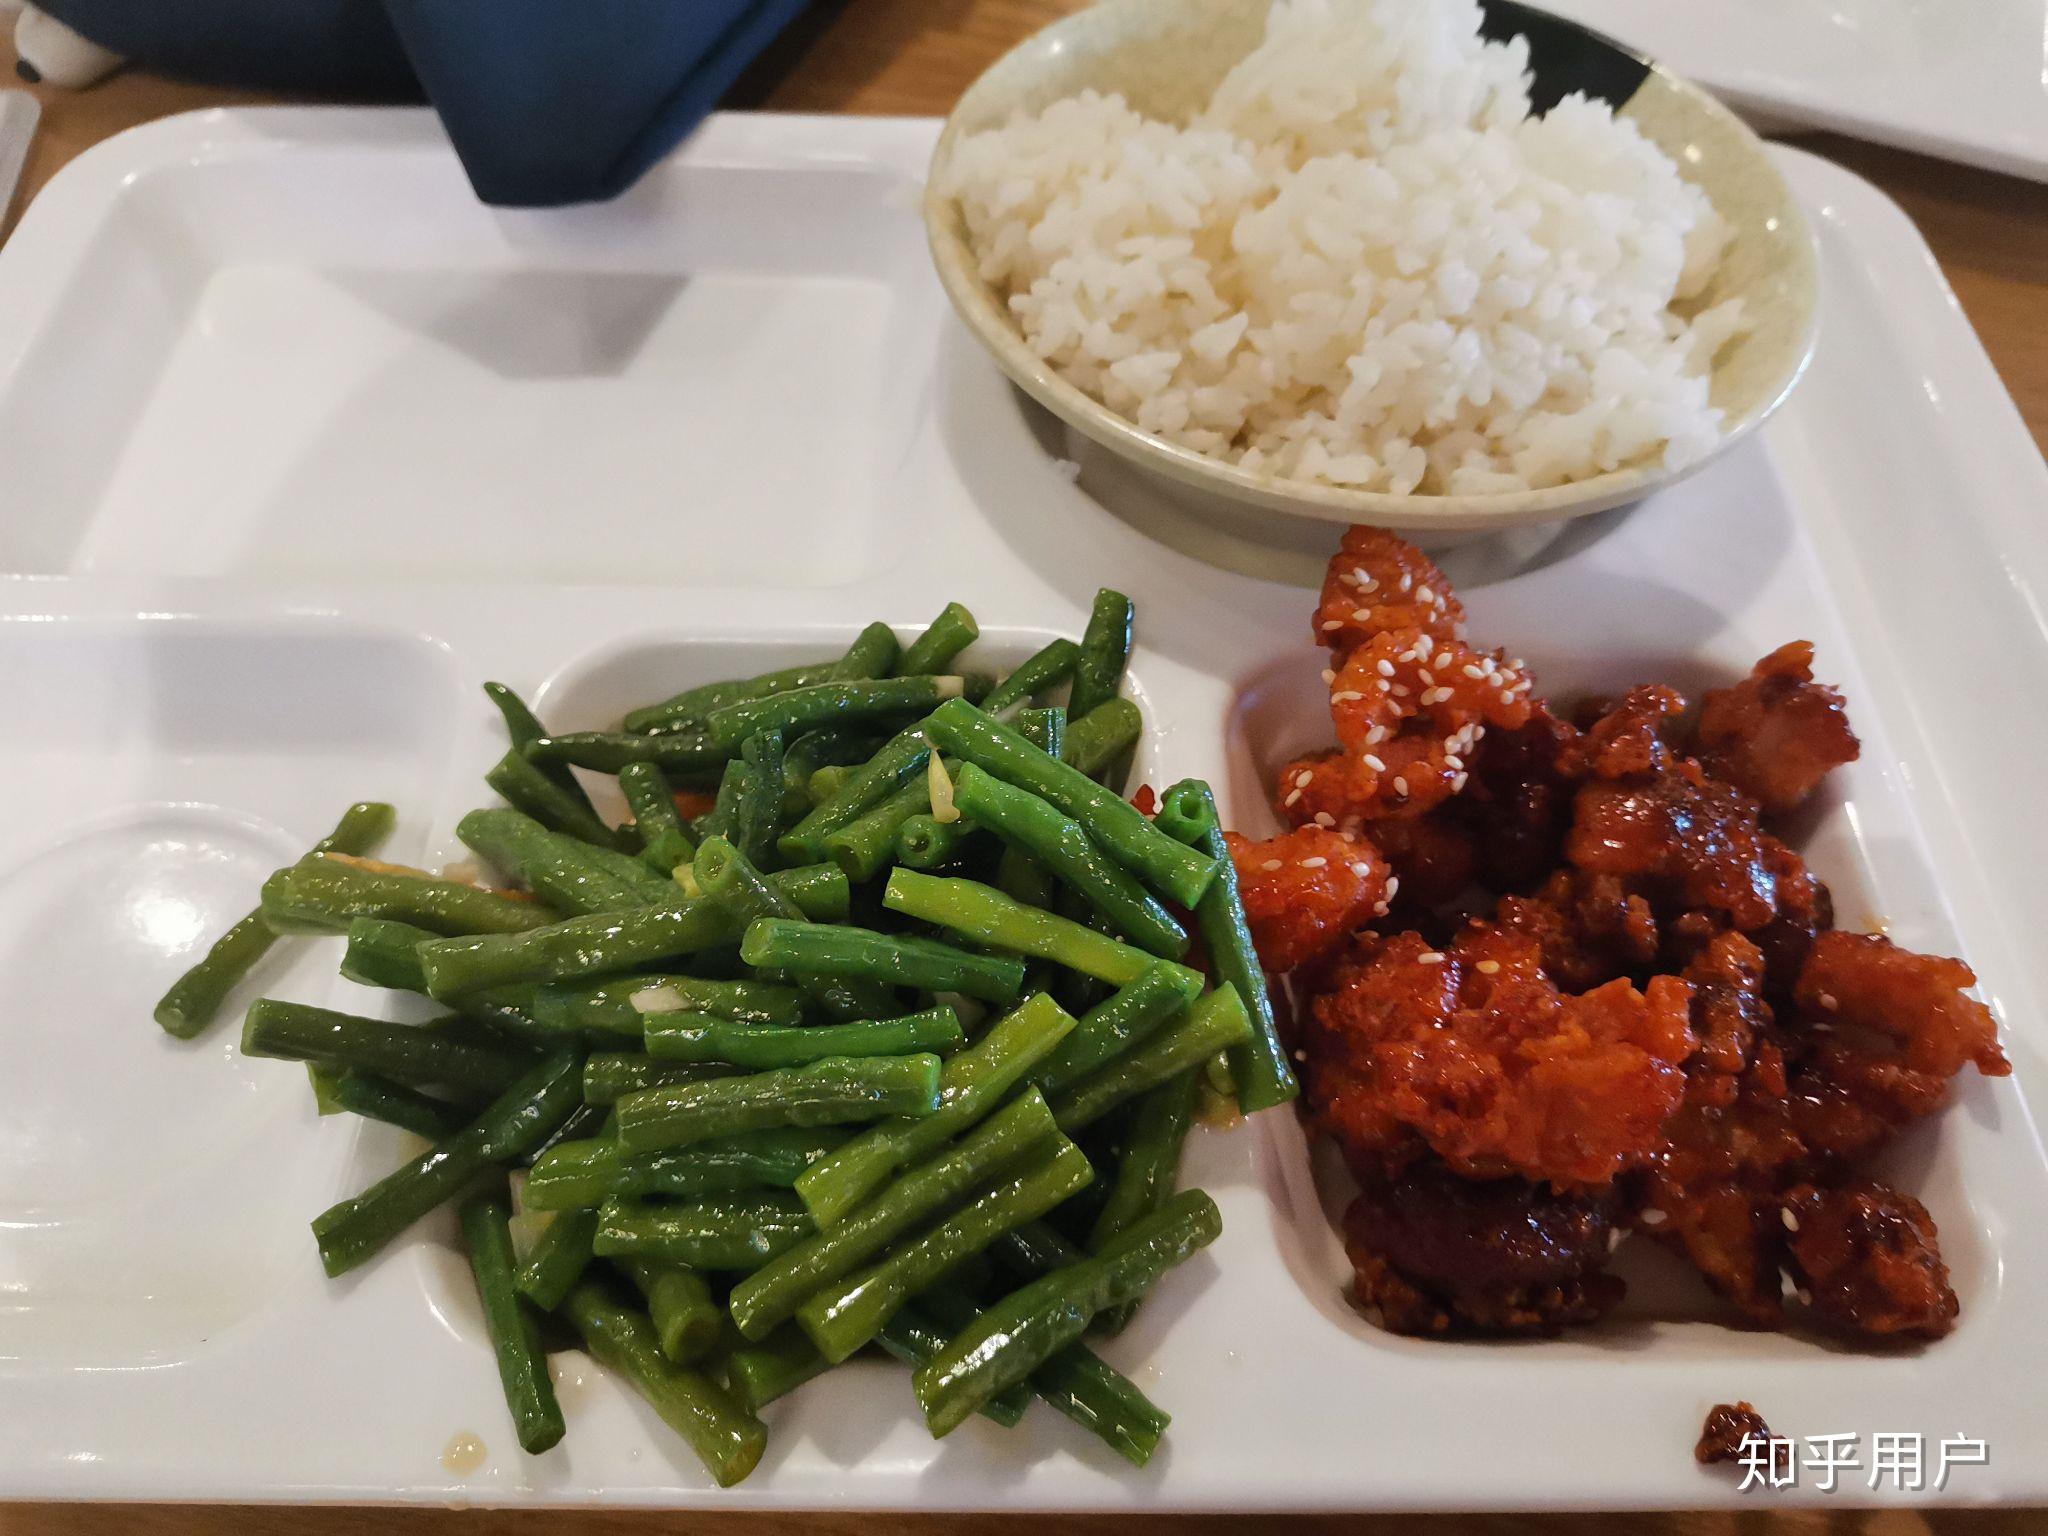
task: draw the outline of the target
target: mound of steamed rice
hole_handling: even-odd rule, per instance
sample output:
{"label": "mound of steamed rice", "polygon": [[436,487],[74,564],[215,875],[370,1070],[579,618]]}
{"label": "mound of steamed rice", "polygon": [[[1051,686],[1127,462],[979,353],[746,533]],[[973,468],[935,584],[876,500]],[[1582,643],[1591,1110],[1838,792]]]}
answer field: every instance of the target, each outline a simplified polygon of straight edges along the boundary
{"label": "mound of steamed rice", "polygon": [[1685,318],[1673,310],[1705,292],[1729,240],[1729,226],[1664,153],[1603,104],[1572,97],[1539,119],[1530,115],[1526,44],[1482,42],[1474,0],[1277,0],[1261,45],[1236,66],[1186,128],[1144,119],[1119,96],[1087,93],[962,140],[948,173],[982,277],[1006,298],[1028,344],[1067,379],[1143,429],[1203,454],[1271,475],[1380,492],[1482,494],[1555,486],[1621,468],[1692,461],[1716,442],[1722,416],[1707,402],[1710,363],[1743,322],[1733,301]]}

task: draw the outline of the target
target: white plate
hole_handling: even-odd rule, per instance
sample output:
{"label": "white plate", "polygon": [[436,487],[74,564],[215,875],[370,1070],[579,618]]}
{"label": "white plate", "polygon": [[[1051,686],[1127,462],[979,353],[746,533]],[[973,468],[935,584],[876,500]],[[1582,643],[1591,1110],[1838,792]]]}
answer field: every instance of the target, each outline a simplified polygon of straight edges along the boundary
{"label": "white plate", "polygon": [[2048,180],[2048,0],[1542,0],[1545,7],[1629,42],[1671,68],[1704,82],[1739,108],[2038,180]]}
{"label": "white plate", "polygon": [[[1155,728],[1144,771],[1210,774],[1248,822],[1276,755],[1320,735],[1307,589],[1211,564],[1149,537],[1144,496],[1094,457],[1069,481],[1056,439],[951,322],[922,252],[915,187],[933,123],[721,117],[619,204],[543,215],[482,209],[428,118],[410,113],[277,111],[188,116],[92,150],[42,194],[0,263],[0,633],[0,1119],[0,1485],[8,1495],[859,1507],[1629,1508],[1738,1502],[1731,1478],[1695,1469],[1689,1448],[1710,1403],[1745,1395],[1787,1431],[1909,1431],[1988,1438],[1993,1464],[1957,1474],[1949,1501],[2048,1497],[2038,1382],[2048,1327],[2047,1170],[2022,1095],[2043,1080],[2035,933],[2048,827],[2011,780],[2048,757],[2037,679],[2048,655],[2032,599],[2048,589],[2048,475],[1908,221],[1865,184],[1811,157],[1781,154],[1824,245],[1828,318],[1811,385],[1759,442],[1631,515],[1589,519],[1546,548],[1460,552],[1476,632],[1512,641],[1559,690],[1728,674],[1786,637],[1813,637],[1867,742],[1810,844],[1851,918],[1881,914],[1905,943],[1970,954],[2013,1033],[2014,1081],[1965,1083],[1959,1107],[1907,1143],[1904,1174],[1936,1212],[1965,1311],[1955,1336],[1917,1355],[1861,1355],[1673,1319],[1505,1348],[1422,1343],[1372,1333],[1339,1300],[1342,1265],[1287,1116],[1198,1140],[1190,1176],[1219,1196],[1228,1229],[1107,1351],[1176,1416],[1166,1451],[1138,1474],[1044,1412],[1009,1434],[975,1423],[938,1447],[913,1417],[902,1373],[877,1364],[835,1374],[774,1409],[770,1455],[744,1487],[721,1494],[631,1395],[575,1354],[557,1359],[571,1434],[538,1460],[514,1448],[464,1269],[439,1226],[340,1284],[323,1281],[304,1221],[399,1159],[394,1133],[315,1116],[298,1069],[234,1057],[231,1024],[195,1048],[159,1036],[148,1005],[201,941],[351,798],[387,796],[405,809],[394,857],[442,860],[498,746],[479,680],[502,677],[572,728],[696,678],[828,651],[873,616],[911,627],[956,597],[984,616],[996,653],[1079,628],[1098,582],[1129,589],[1142,615],[1134,678]],[[382,999],[333,979],[334,943],[294,944],[263,982],[288,996],[374,1009]],[[489,1447],[472,1473],[441,1465],[459,1431]]]}

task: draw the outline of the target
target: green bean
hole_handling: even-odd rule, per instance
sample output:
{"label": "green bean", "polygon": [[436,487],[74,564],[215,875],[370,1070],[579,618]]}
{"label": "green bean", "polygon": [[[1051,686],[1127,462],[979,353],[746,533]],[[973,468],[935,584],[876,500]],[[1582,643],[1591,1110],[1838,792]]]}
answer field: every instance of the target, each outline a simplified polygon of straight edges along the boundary
{"label": "green bean", "polygon": [[830,1127],[770,1129],[698,1144],[680,1150],[636,1157],[628,1154],[609,1136],[561,1143],[539,1156],[528,1176],[522,1198],[528,1209],[563,1210],[597,1205],[611,1196],[658,1196],[694,1198],[762,1187],[790,1187],[805,1169],[844,1142],[846,1134]]}
{"label": "green bean", "polygon": [[1082,640],[1068,708],[1074,715],[1083,715],[1119,696],[1132,645],[1134,609],[1130,599],[1122,593],[1106,587],[1098,591]]}
{"label": "green bean", "polygon": [[[1032,1393],[1104,1441],[1136,1466],[1147,1464],[1171,1420],[1130,1381],[1080,1343],[1057,1352],[1024,1383],[1014,1384],[993,1396],[977,1410],[988,1417],[994,1409],[1021,1414]],[[981,1307],[950,1285],[943,1284],[923,1293],[917,1303],[900,1311],[892,1326],[907,1314],[927,1310],[942,1329],[932,1348],[914,1364],[920,1365],[980,1319]],[[1077,1260],[1085,1256],[1070,1249],[1070,1258]]]}
{"label": "green bean", "polygon": [[240,1049],[246,1056],[314,1062],[340,1068],[360,1068],[418,1090],[437,1087],[488,1096],[504,1089],[532,1067],[533,1054],[522,1048],[460,1038],[446,1031],[355,1016],[306,1005],[263,998],[251,1006],[244,1025]]}
{"label": "green bean", "polygon": [[757,1413],[768,1404],[828,1370],[832,1366],[798,1327],[790,1326],[776,1331],[764,1340],[735,1347],[726,1355],[725,1366],[730,1390],[748,1410]]}
{"label": "green bean", "polygon": [[778,860],[776,842],[783,823],[784,731],[778,729],[757,731],[745,740],[740,755],[750,771],[734,813],[730,837],[735,846],[759,867]]}
{"label": "green bean", "polygon": [[954,659],[979,636],[978,624],[970,611],[957,602],[949,602],[932,624],[909,646],[904,649],[896,668],[896,676],[903,677],[938,674],[946,671]]}
{"label": "green bean", "polygon": [[[1067,918],[1020,903],[989,886],[965,879],[936,877],[900,867],[890,874],[883,901],[888,908],[953,931],[979,944],[1048,961],[1117,986],[1130,982],[1159,961],[1145,952]],[[1201,976],[1187,967],[1175,966],[1189,997],[1200,991]]]}
{"label": "green bean", "polygon": [[809,804],[816,804],[828,799],[842,788],[852,777],[858,768],[857,764],[820,766],[811,773],[806,783],[806,799]]}
{"label": "green bean", "polygon": [[1077,1342],[1093,1316],[1105,1309],[1135,1302],[1161,1275],[1212,1242],[1221,1233],[1221,1214],[1208,1194],[1193,1189],[1175,1197],[1162,1208],[1117,1236],[1097,1255],[1044,1276],[995,1303],[914,1376],[914,1389],[933,1435],[943,1437],[997,1392],[1029,1377],[1064,1348]]}
{"label": "green bean", "polygon": [[947,1061],[941,1074],[939,1108],[922,1118],[886,1122],[865,1131],[807,1170],[796,1181],[797,1191],[823,1228],[832,1227],[898,1172],[929,1155],[980,1120],[1057,1047],[1076,1024],[1045,994],[1037,994],[989,1029],[979,1040]]}
{"label": "green bean", "polygon": [[1034,1221],[1020,1226],[1005,1234],[992,1245],[990,1251],[1007,1269],[1027,1278],[1033,1278],[1086,1258],[1087,1254],[1044,1221]]}
{"label": "green bean", "polygon": [[[735,833],[742,806],[756,790],[753,766],[742,758],[736,757],[727,763],[719,780],[713,807],[690,825],[690,835],[700,844],[714,837],[732,837]],[[679,865],[673,875],[686,889],[690,889],[684,878],[683,867]]]}
{"label": "green bean", "polygon": [[996,887],[1012,900],[1027,906],[1042,907],[1050,905],[1055,893],[1055,884],[1051,875],[1039,862],[1017,848],[1005,846],[998,862],[996,873]]}
{"label": "green bean", "polygon": [[[531,762],[517,747],[507,753],[485,776],[485,782],[512,807],[553,830],[596,845],[626,850],[636,846],[638,839],[627,829],[610,827],[595,814],[579,787],[573,794],[549,777],[549,771]],[[566,774],[567,765],[556,765]]]}
{"label": "green bean", "polygon": [[907,676],[894,679],[822,684],[765,698],[728,705],[710,714],[707,729],[711,743],[730,750],[758,731],[777,728],[789,732],[853,724],[866,724],[923,715],[945,700],[961,698],[965,684],[959,676]]}
{"label": "green bean", "polygon": [[1186,1009],[1190,1000],[1183,976],[1176,967],[1158,963],[1081,1017],[1078,1026],[1034,1077],[1048,1096],[1066,1089],[1150,1035]]}
{"label": "green bean", "polygon": [[1219,825],[1215,805],[1206,782],[1196,779],[1185,779],[1170,786],[1160,793],[1153,818],[1155,827],[1181,842],[1199,848],[1207,832]]}
{"label": "green bean", "polygon": [[564,1142],[589,1139],[607,1132],[610,1113],[609,1106],[585,1103],[578,1106],[535,1147],[522,1154],[516,1161],[516,1166],[530,1170],[537,1159]]}
{"label": "green bean", "polygon": [[472,1123],[358,1195],[337,1203],[311,1222],[327,1275],[335,1277],[367,1261],[420,1217],[467,1188],[489,1165],[513,1161],[539,1145],[578,1105],[578,1058],[572,1051],[552,1053],[506,1089]]}
{"label": "green bean", "polygon": [[1022,987],[1023,965],[1006,957],[970,954],[938,941],[889,935],[843,925],[764,919],[750,924],[741,940],[741,954],[746,963],[828,977],[845,977],[936,992],[956,992],[998,1005],[1015,1001]]}
{"label": "green bean", "polygon": [[1050,690],[1073,675],[1081,650],[1072,640],[1056,638],[1014,669],[983,701],[982,708],[991,715],[999,714],[1017,704],[1031,699]]}
{"label": "green bean", "polygon": [[920,871],[941,869],[957,862],[967,854],[981,829],[965,819],[942,823],[929,813],[915,813],[904,819],[897,831],[892,851],[896,862]]}
{"label": "green bean", "polygon": [[937,1107],[941,1062],[934,1054],[855,1059],[831,1058],[802,1066],[644,1090],[624,1096],[617,1103],[620,1145],[629,1153],[661,1151],[719,1137],[780,1126],[810,1127],[868,1121],[895,1115],[922,1116]]}
{"label": "green bean", "polygon": [[1044,1214],[1087,1185],[1094,1175],[1087,1158],[1073,1143],[1062,1138],[1040,1150],[1020,1169],[997,1179],[956,1212],[911,1241],[887,1250],[873,1265],[815,1292],[797,1309],[797,1320],[828,1359],[839,1363],[870,1341],[904,1301],[941,1279],[964,1258],[982,1251],[1002,1232]]}
{"label": "green bean", "polygon": [[[536,928],[530,933],[475,936],[440,940],[421,946],[420,955],[430,995],[445,1000],[483,989],[517,983],[560,981],[635,970],[735,942],[744,928],[714,901],[679,898],[662,905],[622,912],[591,914]],[[812,919],[835,922],[847,915],[848,883],[837,866],[822,865],[779,873],[770,879]]]}
{"label": "green bean", "polygon": [[[511,750],[523,757],[527,746],[550,735],[544,725],[516,692],[501,683],[485,682],[482,689],[503,718]],[[570,766],[564,763],[539,766],[541,774],[558,788],[593,821],[597,821],[595,809]]]}
{"label": "green bean", "polygon": [[543,1311],[554,1311],[582,1276],[594,1256],[593,1243],[599,1222],[595,1210],[572,1210],[557,1214],[541,1233],[515,1277],[518,1291]]}
{"label": "green bean", "polygon": [[538,1455],[561,1441],[565,1431],[537,1321],[520,1296],[515,1284],[508,1201],[501,1188],[470,1197],[460,1206],[459,1221],[506,1400],[522,1450]]}
{"label": "green bean", "polygon": [[894,631],[888,624],[878,621],[863,628],[833,669],[830,681],[853,681],[888,677],[895,668],[902,651]]}
{"label": "green bean", "polygon": [[[178,1039],[193,1039],[216,1017],[229,994],[269,950],[277,936],[260,907],[233,924],[198,961],[174,982],[155,1006],[154,1018],[167,1033]],[[389,833],[396,819],[391,806],[373,802],[359,802],[346,810],[332,831],[313,845],[312,854],[335,852],[360,856],[372,852]]]}
{"label": "green bean", "polygon": [[623,1304],[613,1289],[599,1281],[586,1281],[568,1295],[562,1313],[581,1336],[587,1350],[600,1365],[621,1375],[692,1448],[720,1486],[732,1486],[745,1478],[758,1463],[766,1445],[766,1428],[704,1374],[663,1358],[653,1326],[644,1313]]}
{"label": "green bean", "polygon": [[1065,763],[1091,780],[1105,771],[1110,765],[1134,750],[1143,732],[1142,714],[1133,701],[1117,698],[1103,704],[1083,716],[1069,707],[1067,729],[1062,758]]}
{"label": "green bean", "polygon": [[666,777],[694,788],[714,783],[732,754],[730,747],[697,733],[652,736],[618,732],[587,731],[542,738],[527,745],[523,753],[541,769],[564,764],[596,772],[616,774],[629,764],[650,763],[662,769]]}
{"label": "green bean", "polygon": [[921,778],[915,779],[854,820],[823,838],[824,852],[845,871],[850,881],[858,882],[873,878],[896,857],[901,829],[914,820],[929,819],[930,793],[928,784]]}
{"label": "green bean", "polygon": [[649,1015],[645,1035],[648,1053],[656,1059],[730,1064],[755,1071],[808,1065],[824,1059],[897,1056],[926,1052],[947,1054],[965,1044],[965,1033],[953,1008],[940,1007],[900,1017],[791,1028],[732,1022],[705,1015],[684,1013]]}
{"label": "green bean", "polygon": [[695,849],[684,827],[674,797],[674,787],[660,767],[651,761],[625,764],[616,775],[644,845],[638,857],[646,867],[663,877],[670,875],[676,865],[692,858]]}
{"label": "green bean", "polygon": [[1063,707],[1027,708],[1019,711],[1014,723],[1019,734],[1038,749],[1057,759],[1063,756],[1067,713]]}
{"label": "green bean", "polygon": [[649,1204],[623,1197],[609,1197],[601,1207],[595,1229],[596,1252],[607,1257],[648,1257],[698,1270],[752,1270],[809,1236],[816,1227],[799,1199],[785,1190],[763,1190],[713,1196],[686,1203]]}
{"label": "green bean", "polygon": [[854,729],[829,728],[797,734],[789,743],[784,758],[784,818],[795,821],[808,814],[815,804],[810,788],[814,775],[823,768],[854,767],[867,762],[883,744],[871,735]]}
{"label": "green bean", "polygon": [[1228,1057],[1241,1112],[1249,1114],[1293,1100],[1300,1090],[1287,1049],[1281,1038],[1266,976],[1257,954],[1243,905],[1237,873],[1222,835],[1213,793],[1203,780],[1186,780],[1170,788],[1166,795],[1178,808],[1193,803],[1189,816],[1201,830],[1197,846],[1218,859],[1218,878],[1193,910],[1214,978],[1235,987],[1249,1012],[1252,1028],[1248,1039],[1231,1050]]}
{"label": "green bean", "polygon": [[1100,852],[1078,824],[1029,791],[1018,789],[967,763],[955,779],[955,801],[962,814],[1037,859],[1105,919],[1115,931],[1152,954],[1173,960],[1187,951],[1188,935],[1162,904],[1131,875]]}
{"label": "green bean", "polygon": [[724,1316],[703,1276],[683,1267],[646,1259],[626,1258],[615,1261],[642,1294],[663,1356],[677,1364],[690,1364],[712,1352],[723,1334]]}
{"label": "green bean", "polygon": [[[1201,1085],[1200,1070],[1190,1069],[1141,1095],[1114,1182],[1091,1230],[1088,1246],[1098,1252],[1110,1239],[1158,1209],[1174,1194],[1184,1145],[1191,1125]],[[1127,1324],[1136,1304],[1109,1309],[1096,1318],[1099,1331],[1115,1335]]]}
{"label": "green bean", "polygon": [[1041,1094],[1030,1088],[1025,1095],[986,1118],[950,1147],[911,1167],[897,1180],[829,1229],[790,1249],[736,1285],[728,1300],[733,1320],[746,1337],[757,1339],[792,1316],[804,1300],[873,1260],[893,1242],[1055,1138],[1058,1132]]}
{"label": "green bean", "polygon": [[374,1073],[310,1062],[306,1065],[320,1115],[347,1113],[399,1127],[428,1140],[437,1140],[454,1133],[470,1120],[475,1108],[422,1093]]}
{"label": "green bean", "polygon": [[[956,1328],[946,1322],[935,1304],[942,1295],[950,1291],[950,1286],[939,1286],[926,1291],[917,1301],[905,1303],[877,1332],[876,1340],[890,1355],[914,1369],[941,1352]],[[981,1409],[983,1416],[1006,1428],[1015,1427],[1029,1407],[1030,1393],[1020,1388],[992,1398]],[[794,1331],[819,1361],[821,1369],[831,1366],[798,1328],[777,1332]],[[969,1319],[978,1311],[970,1301],[955,1297]]]}
{"label": "green bean", "polygon": [[585,1103],[596,1105],[612,1105],[628,1094],[652,1088],[704,1081],[731,1075],[728,1069],[692,1064],[656,1061],[642,1053],[636,1052],[600,1052],[591,1054],[584,1065],[582,1087]]}
{"label": "green bean", "polygon": [[673,884],[628,856],[555,833],[517,811],[488,809],[469,812],[457,825],[457,838],[489,864],[521,879],[547,905],[563,915],[572,915],[650,904],[673,894]]}
{"label": "green bean", "polygon": [[1246,1040],[1252,1029],[1250,1018],[1233,986],[1225,985],[1203,996],[1176,1021],[1051,1098],[1054,1111],[1062,1129],[1072,1136],[1124,1101],[1203,1063],[1210,1057]]}
{"label": "green bean", "polygon": [[749,679],[711,683],[686,690],[658,704],[627,712],[621,724],[625,731],[637,734],[654,734],[700,728],[713,709],[744,699],[761,698],[793,689],[830,681],[841,662],[834,661],[784,669]]}
{"label": "green bean", "polygon": [[671,1012],[706,1014],[743,1023],[789,1026],[801,1023],[806,1015],[803,996],[796,988],[749,980],[713,980],[678,974],[647,974],[584,982],[556,983],[534,990],[531,1005],[534,1016],[548,1028],[640,1039],[648,1017]]}
{"label": "green bean", "polygon": [[701,896],[717,905],[742,926],[764,917],[802,919],[802,908],[756,867],[754,861],[727,838],[715,837],[705,840],[691,867]]}
{"label": "green bean", "polygon": [[930,749],[920,723],[900,731],[865,761],[849,779],[826,800],[815,807],[778,840],[778,849],[786,859],[815,860],[824,857],[824,839],[877,805],[925,771]]}
{"label": "green bean", "polygon": [[960,699],[935,708],[926,724],[927,734],[936,746],[978,766],[999,779],[1036,794],[1082,825],[1085,832],[1102,850],[1163,895],[1191,907],[1215,877],[1215,861],[1158,832],[1135,808],[1073,767],[1037,750],[1028,741]]}
{"label": "green bean", "polygon": [[555,922],[555,914],[540,903],[413,871],[355,862],[345,856],[318,854],[275,872],[262,887],[262,919],[277,933],[344,933],[354,918],[367,916],[405,920],[443,935],[519,933]]}

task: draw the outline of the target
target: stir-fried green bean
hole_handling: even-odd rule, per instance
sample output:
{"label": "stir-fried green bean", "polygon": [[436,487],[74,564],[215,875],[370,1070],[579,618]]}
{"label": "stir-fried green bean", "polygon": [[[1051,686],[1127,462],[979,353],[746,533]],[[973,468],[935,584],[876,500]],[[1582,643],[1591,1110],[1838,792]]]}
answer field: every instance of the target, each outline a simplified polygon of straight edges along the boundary
{"label": "stir-fried green bean", "polygon": [[900,1115],[927,1116],[938,1105],[941,1063],[936,1055],[827,1060],[747,1075],[648,1089],[626,1095],[616,1103],[619,1144],[629,1153],[655,1152],[739,1133],[776,1127],[858,1123]]}
{"label": "stir-fried green bean", "polygon": [[520,1445],[528,1454],[540,1454],[560,1441],[566,1432],[537,1322],[516,1289],[507,1197],[501,1188],[469,1197],[460,1208],[459,1220],[508,1407]]}

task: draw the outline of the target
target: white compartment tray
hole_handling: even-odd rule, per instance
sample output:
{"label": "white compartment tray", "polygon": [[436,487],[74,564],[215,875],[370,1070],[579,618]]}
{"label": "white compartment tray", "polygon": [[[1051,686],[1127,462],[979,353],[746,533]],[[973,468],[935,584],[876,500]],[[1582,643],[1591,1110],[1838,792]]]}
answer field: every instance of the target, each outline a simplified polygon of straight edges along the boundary
{"label": "white compartment tray", "polygon": [[[399,1157],[395,1135],[314,1115],[298,1071],[234,1056],[231,1025],[194,1049],[161,1038],[148,1006],[197,945],[352,798],[391,798],[405,813],[393,856],[441,861],[499,746],[480,680],[512,682],[564,729],[699,678],[832,649],[872,617],[914,627],[954,597],[982,616],[996,658],[1080,625],[1098,583],[1131,591],[1141,615],[1133,677],[1154,727],[1143,772],[1212,776],[1233,819],[1256,825],[1271,765],[1321,734],[1307,591],[1283,557],[1203,537],[1024,405],[948,316],[923,254],[915,201],[932,122],[722,116],[616,205],[540,215],[482,209],[424,114],[292,110],[202,114],[149,126],[93,150],[42,193],[0,265],[0,949],[0,1485],[10,1497],[309,1499],[899,1508],[1634,1508],[1735,1503],[1734,1479],[1697,1470],[1689,1449],[1708,1405],[1743,1396],[1791,1433],[1907,1431],[1988,1439],[1992,1463],[1954,1476],[1944,1501],[2048,1500],[2038,1381],[2048,1353],[2048,1176],[2024,1095],[2043,1083],[2037,929],[2048,833],[2027,781],[2048,750],[2037,679],[2048,666],[2048,474],[1913,229],[1875,190],[1813,157],[1779,152],[1823,242],[1827,319],[1812,377],[1765,435],[1684,487],[1536,546],[1472,546],[1453,562],[1479,635],[1513,643],[1561,693],[1654,676],[1696,686],[1802,635],[1846,689],[1866,745],[1808,842],[1851,917],[1881,917],[1904,943],[1970,956],[2007,1024],[2015,1078],[1967,1084],[1956,1109],[1903,1148],[1902,1173],[1938,1217],[1965,1311],[1955,1336],[1921,1353],[1866,1355],[1641,1313],[1591,1335],[1504,1347],[1395,1340],[1366,1328],[1339,1299],[1344,1272],[1290,1118],[1199,1138],[1189,1176],[1217,1193],[1228,1229],[1108,1351],[1176,1416],[1166,1452],[1136,1474],[1050,1416],[930,1442],[889,1369],[839,1372],[776,1409],[769,1458],[743,1488],[720,1494],[634,1398],[574,1354],[558,1357],[570,1437],[538,1460],[514,1448],[462,1263],[439,1231],[337,1285],[322,1279],[304,1221]],[[264,975],[270,991],[361,1008],[376,1000],[333,978],[334,945],[303,944]],[[466,1431],[489,1450],[475,1471],[448,1471],[442,1449]]]}

